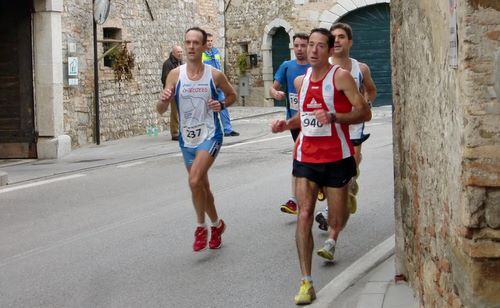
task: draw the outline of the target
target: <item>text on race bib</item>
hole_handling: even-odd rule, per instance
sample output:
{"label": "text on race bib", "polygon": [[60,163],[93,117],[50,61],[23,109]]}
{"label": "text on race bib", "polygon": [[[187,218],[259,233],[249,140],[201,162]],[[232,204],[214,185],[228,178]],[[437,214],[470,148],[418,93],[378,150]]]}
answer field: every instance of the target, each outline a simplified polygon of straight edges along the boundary
{"label": "text on race bib", "polygon": [[182,134],[183,138],[185,144],[192,146],[196,146],[202,143],[206,138],[208,133],[207,126],[203,123],[193,126],[184,126],[182,130]]}
{"label": "text on race bib", "polygon": [[298,103],[298,95],[295,93],[289,93],[289,101],[290,109],[298,111],[299,104]]}
{"label": "text on race bib", "polygon": [[316,118],[314,112],[301,112],[301,129],[304,136],[314,137],[318,137],[331,136],[331,123],[325,124],[321,124]]}

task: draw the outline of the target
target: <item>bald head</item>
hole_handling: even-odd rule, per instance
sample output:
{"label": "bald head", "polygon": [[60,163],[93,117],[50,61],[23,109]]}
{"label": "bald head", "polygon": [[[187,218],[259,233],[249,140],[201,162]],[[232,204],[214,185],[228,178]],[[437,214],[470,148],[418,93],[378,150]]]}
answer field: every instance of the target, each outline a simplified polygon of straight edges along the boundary
{"label": "bald head", "polygon": [[174,46],[172,49],[171,53],[177,60],[181,60],[183,51],[181,47],[179,46]]}

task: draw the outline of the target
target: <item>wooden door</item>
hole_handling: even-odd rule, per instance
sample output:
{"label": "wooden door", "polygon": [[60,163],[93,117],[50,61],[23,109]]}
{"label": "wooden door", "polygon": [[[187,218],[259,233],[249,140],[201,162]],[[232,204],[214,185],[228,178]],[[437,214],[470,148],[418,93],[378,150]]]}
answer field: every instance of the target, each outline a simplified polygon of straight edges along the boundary
{"label": "wooden door", "polygon": [[16,1],[0,1],[0,8],[0,158],[36,158],[36,138],[34,118],[33,81],[32,58],[32,35],[31,16],[32,8],[30,0],[18,0]]}

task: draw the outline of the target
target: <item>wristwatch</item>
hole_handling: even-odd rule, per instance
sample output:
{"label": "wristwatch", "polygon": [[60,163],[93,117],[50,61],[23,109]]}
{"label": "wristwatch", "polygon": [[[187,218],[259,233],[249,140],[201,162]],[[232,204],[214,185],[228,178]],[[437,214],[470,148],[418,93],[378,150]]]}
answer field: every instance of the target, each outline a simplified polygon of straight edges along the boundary
{"label": "wristwatch", "polygon": [[335,113],[329,113],[331,118],[330,121],[330,123],[335,123],[336,121],[336,117]]}
{"label": "wristwatch", "polygon": [[221,110],[225,109],[225,105],[224,102],[219,101],[220,106]]}

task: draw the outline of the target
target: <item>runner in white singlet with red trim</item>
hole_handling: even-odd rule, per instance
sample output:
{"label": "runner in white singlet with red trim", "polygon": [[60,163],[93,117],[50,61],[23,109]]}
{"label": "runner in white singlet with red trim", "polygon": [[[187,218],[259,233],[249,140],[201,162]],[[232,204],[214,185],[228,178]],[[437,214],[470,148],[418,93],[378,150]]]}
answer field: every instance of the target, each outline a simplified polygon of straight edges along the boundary
{"label": "runner in white singlet with red trim", "polygon": [[[359,90],[363,94],[369,105],[374,101],[377,93],[376,87],[372,78],[369,66],[350,57],[350,51],[353,41],[352,42],[353,35],[351,27],[347,24],[343,23],[334,23],[330,29],[330,31],[335,38],[335,42],[333,55],[329,60],[330,64],[340,65],[344,69],[350,71],[354,79]],[[364,123],[357,123],[349,126],[351,141],[354,147],[354,156],[357,167],[357,175],[351,180],[349,185],[348,206],[350,213],[353,214],[357,211],[357,202],[356,198],[359,188],[357,181],[359,174],[359,167],[362,157],[361,153],[362,143],[367,140],[370,134],[364,134]],[[325,209],[316,213],[315,220],[319,223],[318,227],[325,232],[328,228],[327,215],[327,206]]]}

